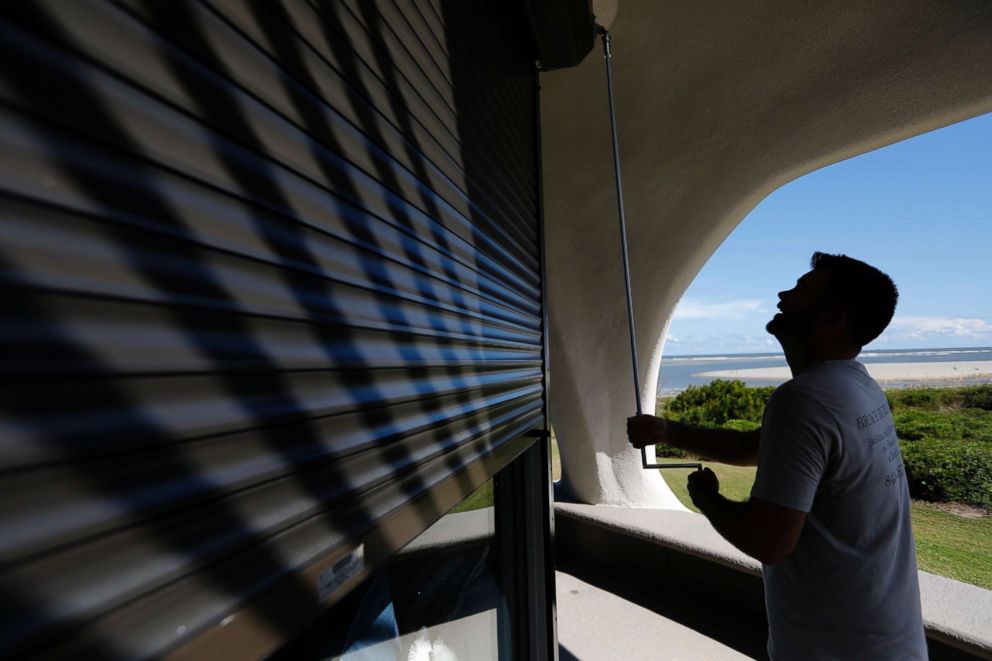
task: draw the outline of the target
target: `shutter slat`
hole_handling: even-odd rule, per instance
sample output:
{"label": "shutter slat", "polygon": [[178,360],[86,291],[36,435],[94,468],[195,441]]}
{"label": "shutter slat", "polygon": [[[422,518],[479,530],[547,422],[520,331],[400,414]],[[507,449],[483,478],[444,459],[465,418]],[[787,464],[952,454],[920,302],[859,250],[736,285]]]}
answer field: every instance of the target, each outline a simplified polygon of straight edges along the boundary
{"label": "shutter slat", "polygon": [[[10,4],[0,19],[0,209],[0,500],[0,655],[154,658],[225,631],[234,615],[278,642],[314,616],[534,443],[531,431],[545,426],[543,309],[537,195],[536,93],[524,9],[514,4],[303,2],[80,0]],[[359,544],[367,561],[354,579],[329,592],[320,576]]]}
{"label": "shutter slat", "polygon": [[[29,53],[39,59],[24,63],[57,78],[69,90],[77,68],[87,75],[88,82],[115,106],[113,131],[100,129],[111,121],[109,117],[82,113],[67,116],[58,109],[76,95],[69,93],[63,99],[56,96],[61,88],[48,85],[39,92],[53,95],[30,108],[30,112],[70,122],[74,130],[99,137],[216,188],[287,215],[305,218],[307,222],[321,229],[326,214],[337,210],[329,191],[355,206],[439,249],[448,248],[470,267],[481,252],[511,263],[527,255],[513,255],[480,232],[445,203],[439,203],[440,216],[432,219],[407,198],[390,191],[369,175],[329,149],[322,151],[320,165],[309,166],[312,141],[300,131],[293,132],[279,117],[245,96],[245,112],[246,120],[254,120],[253,133],[275,152],[291,152],[296,160],[292,168],[264,156],[216,133],[210,141],[203,141],[203,121],[176,112],[116,78],[81,64],[70,68],[66,54],[38,45]],[[522,279],[525,272],[536,282],[537,276],[531,265],[522,265],[513,272]],[[536,287],[519,278],[514,284],[531,297]],[[375,234],[354,227],[349,234],[358,240]],[[409,196],[419,197],[422,188],[408,190]],[[302,176],[300,167],[310,167],[310,178]],[[494,270],[505,279],[507,268]],[[6,36],[16,38],[9,30]]]}

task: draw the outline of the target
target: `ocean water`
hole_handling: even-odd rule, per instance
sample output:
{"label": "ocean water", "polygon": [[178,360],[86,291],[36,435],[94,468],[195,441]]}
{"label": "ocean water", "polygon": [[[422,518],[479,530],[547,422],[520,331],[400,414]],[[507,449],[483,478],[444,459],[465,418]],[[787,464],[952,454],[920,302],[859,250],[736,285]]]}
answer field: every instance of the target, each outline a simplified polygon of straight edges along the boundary
{"label": "ocean water", "polygon": [[[700,377],[695,375],[706,371],[786,366],[784,355],[780,353],[762,354],[737,354],[663,357],[658,392],[661,396],[679,393],[690,385],[704,385],[711,381],[712,377]],[[867,349],[857,359],[863,363],[944,362],[992,360],[992,347],[976,348],[941,348],[878,350]],[[758,386],[779,385],[782,381],[744,379],[748,385]],[[884,387],[897,387],[910,384],[886,383]],[[960,385],[968,384],[968,380],[961,380]]]}

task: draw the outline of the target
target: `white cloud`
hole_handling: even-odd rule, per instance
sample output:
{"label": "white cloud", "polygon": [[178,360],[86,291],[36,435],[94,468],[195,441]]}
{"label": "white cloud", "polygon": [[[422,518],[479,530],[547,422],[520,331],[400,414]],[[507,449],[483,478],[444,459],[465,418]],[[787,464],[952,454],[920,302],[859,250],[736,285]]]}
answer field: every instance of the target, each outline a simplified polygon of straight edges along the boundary
{"label": "white cloud", "polygon": [[959,317],[915,316],[895,316],[880,340],[887,342],[916,341],[930,343],[941,340],[952,341],[987,341],[992,343],[992,324],[986,319]]}
{"label": "white cloud", "polygon": [[712,320],[739,320],[753,314],[767,313],[763,301],[759,299],[743,299],[717,303],[685,298],[678,303],[673,314],[673,320],[699,319]]}
{"label": "white cloud", "polygon": [[897,316],[877,341],[881,344],[920,347],[961,346],[984,346],[992,344],[992,324],[986,319],[979,319],[974,317],[902,317]]}

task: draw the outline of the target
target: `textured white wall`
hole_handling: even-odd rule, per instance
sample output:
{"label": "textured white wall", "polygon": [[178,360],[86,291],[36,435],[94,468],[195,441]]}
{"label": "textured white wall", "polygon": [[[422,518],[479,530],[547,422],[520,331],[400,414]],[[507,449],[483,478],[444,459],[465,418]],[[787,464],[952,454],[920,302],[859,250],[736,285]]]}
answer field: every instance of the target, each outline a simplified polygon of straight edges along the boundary
{"label": "textured white wall", "polygon": [[[893,142],[992,110],[992,3],[982,0],[888,2],[883,0],[726,2],[719,0],[674,3],[651,0],[621,0],[612,27],[616,92],[644,411],[652,413],[665,329],[673,307],[706,260],[747,213],[773,189],[812,170]],[[641,471],[639,455],[626,444],[624,422],[634,411],[603,61],[600,42],[580,67],[542,74],[542,118],[551,354],[551,417],[560,444],[564,490],[582,502],[647,507],[681,507],[655,471]],[[755,269],[771,255],[755,255]]]}

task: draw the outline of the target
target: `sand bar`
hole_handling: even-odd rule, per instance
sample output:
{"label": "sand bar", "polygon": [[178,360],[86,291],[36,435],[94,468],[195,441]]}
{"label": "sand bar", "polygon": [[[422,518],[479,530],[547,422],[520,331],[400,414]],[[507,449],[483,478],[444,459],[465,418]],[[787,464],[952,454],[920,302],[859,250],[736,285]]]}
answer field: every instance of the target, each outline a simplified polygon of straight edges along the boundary
{"label": "sand bar", "polygon": [[[963,380],[975,382],[992,381],[992,361],[942,361],[937,362],[869,363],[864,363],[870,375],[881,383],[890,382],[929,382],[933,381],[948,382]],[[788,366],[775,367],[718,370],[693,373],[695,377],[752,380],[783,381],[792,378]]]}

